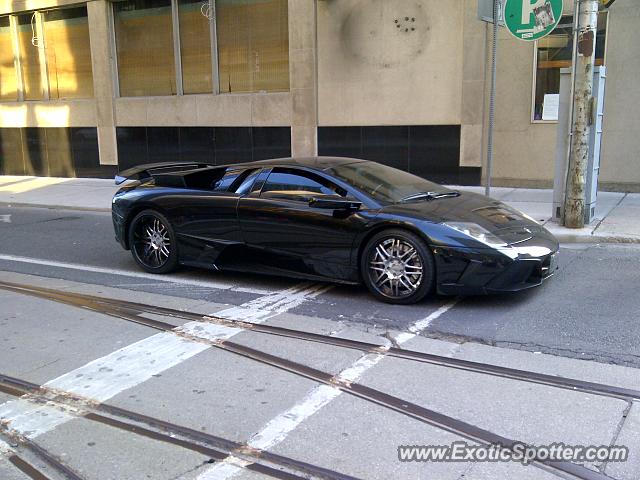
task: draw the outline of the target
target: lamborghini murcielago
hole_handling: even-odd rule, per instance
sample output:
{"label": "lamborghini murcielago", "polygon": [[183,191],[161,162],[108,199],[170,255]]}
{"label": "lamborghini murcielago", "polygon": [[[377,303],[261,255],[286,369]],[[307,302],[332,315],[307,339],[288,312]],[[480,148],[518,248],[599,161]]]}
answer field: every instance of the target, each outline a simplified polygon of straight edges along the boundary
{"label": "lamborghini murcielago", "polygon": [[366,160],[330,157],[277,159],[222,166],[192,163],[146,164],[123,171],[116,178],[117,185],[126,182],[113,198],[112,213],[117,241],[126,249],[130,249],[136,262],[147,272],[169,273],[181,265],[221,270],[247,271],[350,284],[364,283],[374,296],[386,302],[404,304],[417,302],[432,292],[443,294],[479,294],[522,290],[539,285],[555,272],[558,243],[550,233],[531,218],[503,203],[482,195],[450,189],[403,171]]}

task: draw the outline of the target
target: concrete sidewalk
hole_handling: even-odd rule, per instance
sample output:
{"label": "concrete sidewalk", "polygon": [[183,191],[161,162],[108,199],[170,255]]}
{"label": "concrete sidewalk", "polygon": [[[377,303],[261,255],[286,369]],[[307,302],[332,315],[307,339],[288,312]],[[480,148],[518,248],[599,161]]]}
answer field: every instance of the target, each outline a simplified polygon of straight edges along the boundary
{"label": "concrete sidewalk", "polygon": [[[492,191],[492,197],[504,202],[526,213],[542,224],[557,237],[559,241],[566,243],[640,243],[640,193],[599,192],[595,219],[590,225],[582,229],[568,229],[551,221],[553,191],[549,189],[530,189],[494,187]],[[44,177],[0,176],[0,204],[11,205],[110,212],[111,198],[118,188],[111,179],[76,179]],[[452,188],[484,194],[484,187],[460,187],[456,186]]]}

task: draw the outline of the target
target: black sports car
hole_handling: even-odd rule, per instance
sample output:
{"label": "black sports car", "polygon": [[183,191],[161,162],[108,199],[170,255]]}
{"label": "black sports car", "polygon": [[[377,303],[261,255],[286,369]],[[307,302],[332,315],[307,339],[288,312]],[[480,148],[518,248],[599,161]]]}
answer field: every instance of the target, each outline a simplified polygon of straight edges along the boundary
{"label": "black sports car", "polygon": [[116,178],[117,185],[133,179],[115,194],[112,205],[113,220],[117,241],[126,249],[131,249],[135,261],[148,272],[168,273],[181,264],[220,270],[250,271],[353,284],[363,282],[377,298],[387,302],[406,304],[417,302],[434,290],[443,294],[472,294],[520,290],[539,285],[555,271],[558,246],[556,239],[532,219],[503,203],[478,194],[455,191],[400,170],[369,161],[348,158],[315,157],[311,158],[288,158],[222,166],[190,163],[150,164],[123,171]]}

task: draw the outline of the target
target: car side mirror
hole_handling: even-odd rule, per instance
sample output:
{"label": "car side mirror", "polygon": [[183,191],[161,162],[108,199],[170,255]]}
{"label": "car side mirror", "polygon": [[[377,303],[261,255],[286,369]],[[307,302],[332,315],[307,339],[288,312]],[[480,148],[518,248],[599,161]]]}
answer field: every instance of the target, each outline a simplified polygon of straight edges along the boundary
{"label": "car side mirror", "polygon": [[355,211],[359,210],[362,204],[361,202],[338,198],[328,198],[314,197],[309,200],[308,204],[310,207],[330,210],[339,211],[355,212]]}

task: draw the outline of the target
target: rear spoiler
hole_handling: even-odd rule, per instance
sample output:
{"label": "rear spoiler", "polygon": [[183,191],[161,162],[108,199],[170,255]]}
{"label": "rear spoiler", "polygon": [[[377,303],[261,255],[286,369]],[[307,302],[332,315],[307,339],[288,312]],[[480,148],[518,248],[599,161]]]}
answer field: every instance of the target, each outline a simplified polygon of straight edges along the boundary
{"label": "rear spoiler", "polygon": [[152,177],[152,171],[157,171],[162,172],[174,170],[183,170],[187,168],[205,168],[203,167],[214,166],[210,163],[194,162],[161,162],[141,165],[130,168],[118,173],[115,177],[115,184],[120,185],[129,179],[136,180],[140,180]]}

